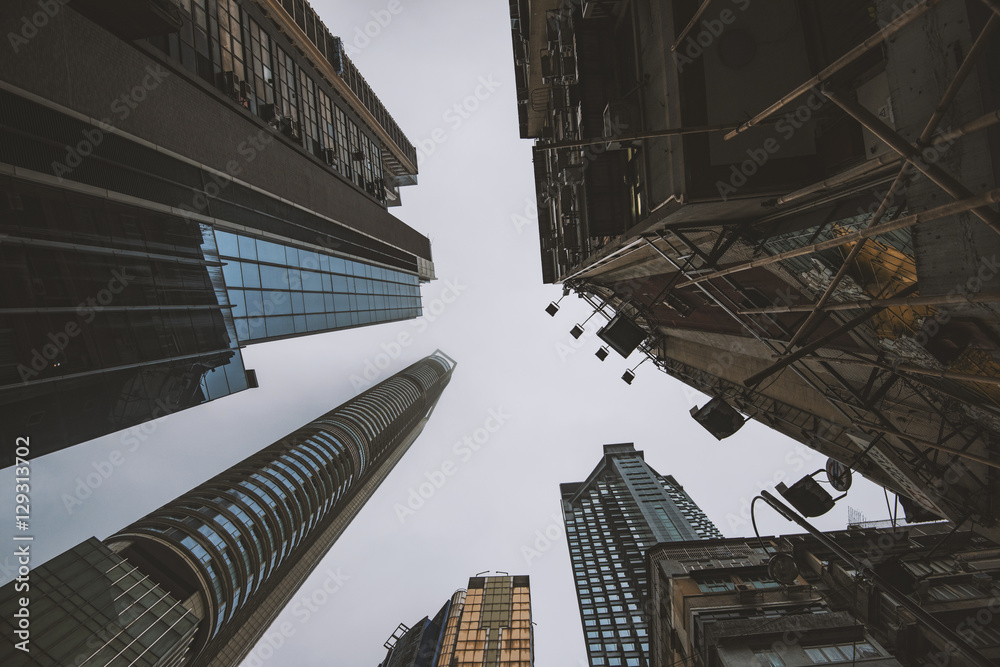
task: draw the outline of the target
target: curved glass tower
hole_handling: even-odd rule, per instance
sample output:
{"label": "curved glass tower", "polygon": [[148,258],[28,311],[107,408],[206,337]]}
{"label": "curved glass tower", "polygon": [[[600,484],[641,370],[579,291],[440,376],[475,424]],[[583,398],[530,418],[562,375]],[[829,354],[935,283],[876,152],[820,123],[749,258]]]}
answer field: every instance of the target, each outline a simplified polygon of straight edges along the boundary
{"label": "curved glass tower", "polygon": [[104,542],[117,554],[142,570],[176,598],[184,601],[202,619],[189,656],[190,664],[237,664],[281,610],[349,522],[418,435],[451,376],[456,363],[438,351],[274,443],[110,537]]}

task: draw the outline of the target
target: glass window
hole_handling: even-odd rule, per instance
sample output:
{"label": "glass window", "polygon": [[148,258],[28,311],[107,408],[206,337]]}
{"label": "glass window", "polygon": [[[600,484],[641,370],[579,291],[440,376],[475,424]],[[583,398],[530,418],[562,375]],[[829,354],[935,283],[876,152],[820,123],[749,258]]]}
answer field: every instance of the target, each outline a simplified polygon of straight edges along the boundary
{"label": "glass window", "polygon": [[275,52],[277,60],[278,82],[278,92],[281,115],[288,118],[297,123],[299,119],[299,106],[296,91],[296,67],[291,57],[280,47],[275,46]]}
{"label": "glass window", "polygon": [[283,267],[278,267],[266,265],[260,265],[260,278],[262,287],[266,289],[287,289],[288,285],[288,270]]}
{"label": "glass window", "polygon": [[257,259],[256,252],[255,241],[251,238],[243,236],[237,236],[240,253],[240,257],[244,259]]}
{"label": "glass window", "polygon": [[240,264],[239,262],[230,261],[223,265],[223,275],[225,283],[227,287],[239,287],[243,285],[242,274]]}
{"label": "glass window", "polygon": [[814,664],[833,663],[844,661],[880,657],[879,651],[871,644],[867,642],[856,642],[829,646],[805,648],[806,654]]}
{"label": "glass window", "polygon": [[756,659],[761,667],[784,667],[785,664],[779,655],[775,651],[768,649],[756,649],[753,652]]}
{"label": "glass window", "polygon": [[257,264],[244,262],[241,264],[243,285],[247,287],[253,287],[260,288],[261,285],[259,273]]}
{"label": "glass window", "polygon": [[295,333],[293,324],[292,317],[288,316],[273,316],[266,319],[266,324],[267,336],[275,336],[290,335]]}
{"label": "glass window", "polygon": [[247,315],[243,290],[237,289],[228,289],[228,295],[229,301],[232,306],[232,312],[234,317],[242,317]]}
{"label": "glass window", "polygon": [[218,249],[220,256],[239,257],[239,248],[237,236],[231,233],[215,230],[215,236]]}
{"label": "glass window", "polygon": [[263,117],[261,106],[274,103],[274,83],[272,69],[271,42],[268,34],[253,18],[248,18],[251,45],[249,57],[254,81],[253,89],[256,97],[254,111]]}
{"label": "glass window", "polygon": [[303,69],[299,69],[300,84],[299,89],[303,122],[303,137],[306,149],[320,157],[322,146],[319,138],[315,83]]}
{"label": "glass window", "polygon": [[270,290],[265,293],[265,301],[264,308],[266,313],[270,315],[292,315],[291,296],[289,292],[283,291]]}
{"label": "glass window", "polygon": [[265,262],[269,262],[277,264],[284,264],[286,260],[285,250],[284,246],[271,242],[258,239],[256,245],[259,261]]}
{"label": "glass window", "polygon": [[323,287],[321,274],[310,271],[301,270],[302,289],[309,291],[321,291]]}

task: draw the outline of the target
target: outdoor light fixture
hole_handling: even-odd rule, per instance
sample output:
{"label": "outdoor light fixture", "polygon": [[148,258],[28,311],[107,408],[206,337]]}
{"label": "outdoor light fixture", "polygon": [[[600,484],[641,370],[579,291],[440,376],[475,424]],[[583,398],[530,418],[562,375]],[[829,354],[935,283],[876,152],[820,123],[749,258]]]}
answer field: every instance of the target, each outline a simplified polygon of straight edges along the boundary
{"label": "outdoor light fixture", "polygon": [[714,436],[717,440],[721,440],[734,434],[749,420],[720,397],[714,397],[701,408],[693,407],[690,412],[693,418]]}
{"label": "outdoor light fixture", "polygon": [[787,553],[777,553],[769,560],[767,568],[769,577],[776,582],[786,585],[791,585],[795,583],[799,574],[799,568],[793,556]]}
{"label": "outdoor light fixture", "polygon": [[620,312],[597,332],[598,337],[612,349],[619,353],[623,358],[627,358],[649,335],[644,329]]}
{"label": "outdoor light fixture", "polygon": [[595,354],[598,359],[603,362],[609,355],[609,351],[606,346],[602,346]]}
{"label": "outdoor light fixture", "polygon": [[570,333],[574,338],[579,339],[584,332],[584,328],[583,328],[590,319],[599,312],[601,312],[602,306],[594,310],[594,312],[581,324],[576,324]]}
{"label": "outdoor light fixture", "polygon": [[806,517],[816,517],[824,514],[834,507],[836,501],[844,497],[846,493],[835,499],[817,483],[813,476],[821,471],[817,471],[804,477],[790,487],[782,483],[776,485],[776,491],[798,511]]}
{"label": "outdoor light fixture", "polygon": [[545,312],[554,317],[560,308],[559,304],[564,297],[569,296],[570,290],[567,286],[563,288],[562,296],[556,301],[550,302],[550,304],[545,308]]}
{"label": "outdoor light fixture", "polygon": [[646,361],[649,357],[648,356],[643,358],[644,359],[632,369],[629,369],[623,374],[621,379],[627,384],[631,385],[636,376],[634,371]]}

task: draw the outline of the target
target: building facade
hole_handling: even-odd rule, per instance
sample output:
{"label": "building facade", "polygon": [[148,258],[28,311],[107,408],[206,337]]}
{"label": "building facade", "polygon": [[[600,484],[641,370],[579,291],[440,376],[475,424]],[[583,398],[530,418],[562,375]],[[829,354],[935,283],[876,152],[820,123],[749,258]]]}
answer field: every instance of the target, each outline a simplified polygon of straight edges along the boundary
{"label": "building facade", "polygon": [[585,482],[560,484],[563,513],[589,662],[593,666],[646,667],[649,663],[649,624],[643,612],[649,585],[644,553],[659,542],[685,541],[721,537],[721,533],[672,477],[660,475],[645,462],[643,453],[629,444],[604,445],[604,457]]}
{"label": "building facade", "polygon": [[[417,317],[421,313],[419,284],[434,278],[429,240],[388,212],[399,200],[399,187],[417,182],[416,151],[311,7],[300,1],[197,0],[138,4],[85,0],[58,7],[36,30],[38,3],[17,1],[5,14],[11,43],[0,62],[0,272],[7,287],[0,300],[0,418],[5,434],[31,434],[47,453],[255,386],[255,377],[244,370],[240,349],[247,344]],[[12,462],[4,448],[2,465]]]}
{"label": "building facade", "polygon": [[432,619],[426,617],[410,628],[401,624],[386,643],[388,654],[379,667],[532,667],[535,662],[530,600],[530,582],[528,576],[492,575],[470,577],[467,589],[458,589]]}
{"label": "building facade", "polygon": [[[0,608],[11,611],[0,652],[3,664],[38,665],[104,665],[134,649],[134,641],[122,647],[121,632],[127,632],[146,649],[129,664],[165,666],[238,665],[421,432],[454,370],[455,362],[438,351],[265,448],[108,538],[102,546],[93,539],[76,549],[90,553],[104,569],[72,580],[61,574],[49,583],[51,567],[31,576],[30,610],[36,635],[56,614],[61,630],[36,641],[27,655],[7,641],[17,627],[14,612],[22,595],[12,582],[0,590]],[[136,575],[153,597],[126,607],[114,592],[122,584],[117,570]]]}
{"label": "building facade", "polygon": [[628,382],[642,361],[711,396],[729,426],[712,425],[711,410],[693,412],[720,440],[738,428],[735,418],[753,418],[853,468],[905,498],[913,516],[928,514],[960,522],[970,517],[983,534],[999,540],[996,442],[1000,436],[1000,317],[999,237],[995,170],[1000,137],[994,110],[997,105],[995,17],[985,3],[948,0],[907,5],[890,2],[730,2],[658,1],[561,3],[556,0],[521,0],[510,4],[521,137],[535,139],[533,153],[543,278],[579,295],[609,322],[599,336],[629,361]]}
{"label": "building facade", "polygon": [[[779,538],[725,539],[660,544],[646,553],[651,578],[651,666],[664,667],[671,665],[793,667],[818,664],[913,665],[969,665],[955,648],[869,582],[810,535],[791,535]],[[1000,624],[996,619],[1000,596],[997,578],[1000,573],[996,544],[965,529],[950,535],[953,524],[933,523],[901,528],[856,525],[827,535],[857,558],[869,559],[877,572],[978,651],[989,665],[1000,659]],[[776,552],[793,556],[800,570],[790,584],[780,584],[769,577],[768,561]]]}

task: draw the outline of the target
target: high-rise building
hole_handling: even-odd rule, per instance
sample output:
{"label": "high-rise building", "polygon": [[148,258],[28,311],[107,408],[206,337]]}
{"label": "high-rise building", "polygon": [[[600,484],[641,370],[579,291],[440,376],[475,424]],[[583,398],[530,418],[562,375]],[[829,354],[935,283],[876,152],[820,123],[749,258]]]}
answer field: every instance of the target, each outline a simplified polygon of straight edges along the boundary
{"label": "high-rise building", "polygon": [[560,484],[563,513],[589,662],[593,666],[647,667],[648,663],[649,627],[645,607],[648,590],[648,576],[644,556],[647,550],[658,543],[722,537],[721,533],[672,477],[661,475],[645,462],[643,452],[635,450],[632,443],[605,445],[603,459],[585,481]]}
{"label": "high-rise building", "polygon": [[[0,429],[3,436],[33,436],[38,456],[255,386],[255,376],[244,369],[240,349],[246,344],[416,317],[421,313],[419,283],[434,278],[429,240],[390,214],[388,207],[399,203],[399,187],[417,182],[416,150],[312,9],[305,2],[230,0],[108,4],[94,0],[48,4],[17,0],[4,9],[7,17],[22,17],[0,62],[0,272],[5,287],[0,298]],[[2,448],[0,465],[11,464],[10,448]]]}
{"label": "high-rise building", "polygon": [[[118,663],[161,667],[238,665],[423,429],[455,367],[454,361],[438,351],[254,454],[101,542],[90,540],[30,574],[30,590],[15,588],[22,582],[12,581],[0,591],[0,607],[4,612],[0,657],[1,664],[98,666]],[[30,653],[21,652],[12,641],[20,608],[28,608],[31,620]]]}
{"label": "high-rise building", "polygon": [[531,617],[529,576],[490,575],[470,577],[467,589],[457,590],[433,618],[425,617],[411,627],[401,624],[385,644],[389,652],[379,667],[530,667],[534,666],[533,631]]}
{"label": "high-rise building", "polygon": [[[813,536],[807,534],[778,537],[718,539],[660,544],[646,552],[651,581],[650,666],[776,667],[819,664],[912,665],[971,665],[955,646],[889,596]],[[982,655],[986,665],[1000,661],[1000,618],[996,613],[1000,572],[996,543],[966,530],[957,530],[948,522],[909,526],[858,524],[825,535],[857,559],[867,559],[874,571]],[[768,563],[776,553],[798,565],[784,585],[770,578]]]}
{"label": "high-rise building", "polygon": [[996,170],[1000,153],[996,76],[1000,45],[992,31],[996,8],[958,0],[912,3],[804,0],[705,2],[518,0],[510,3],[521,137],[532,138],[543,279],[583,298],[609,323],[599,334],[606,345],[630,360],[626,381],[655,367],[714,399],[693,414],[721,440],[750,417],[843,463],[906,499],[907,516],[932,515],[960,523],[971,517],[976,530],[1000,542],[996,443],[1000,440],[1000,343],[1000,276]]}

